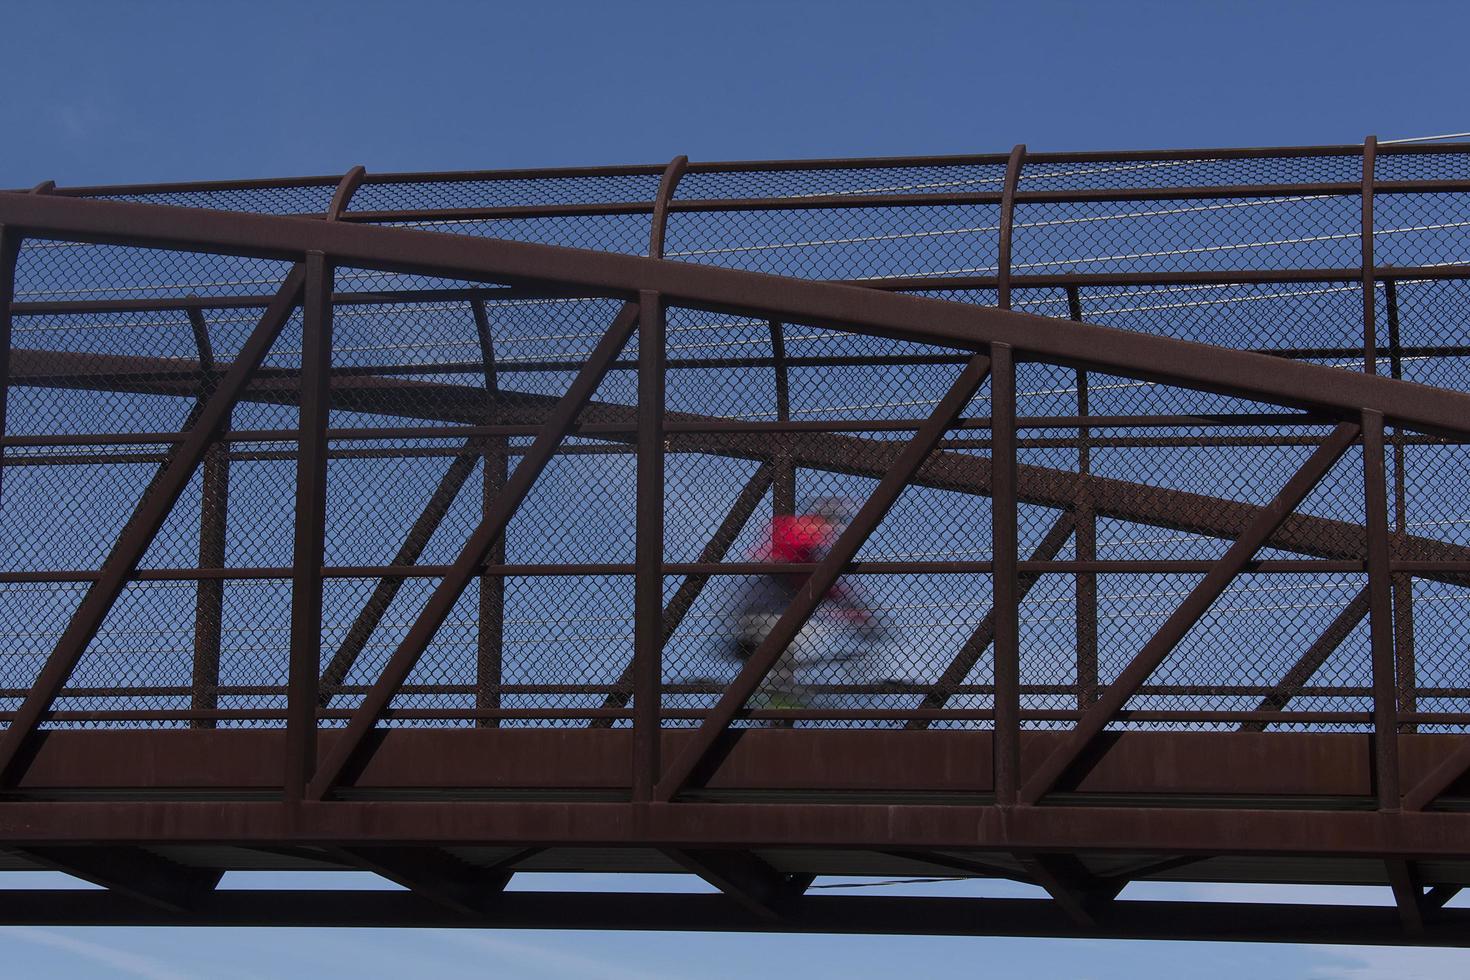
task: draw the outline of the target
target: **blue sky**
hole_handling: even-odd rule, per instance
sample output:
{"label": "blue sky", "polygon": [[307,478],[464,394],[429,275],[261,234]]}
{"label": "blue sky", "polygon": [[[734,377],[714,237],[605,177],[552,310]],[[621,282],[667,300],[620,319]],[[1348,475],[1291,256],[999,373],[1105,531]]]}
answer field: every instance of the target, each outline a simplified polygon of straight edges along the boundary
{"label": "blue sky", "polygon": [[[69,184],[335,173],[360,163],[375,171],[657,162],[680,153],[704,160],[1003,151],[1022,140],[1036,150],[1350,142],[1470,130],[1464,100],[1463,45],[1470,9],[1455,3],[955,3],[442,3],[28,3],[0,0],[0,59],[6,81],[0,103],[0,187],[28,186],[46,178]],[[8,973],[124,977],[484,974],[533,977],[742,976],[775,966],[814,975],[881,976],[918,969],[1085,978],[1134,976],[1355,978],[1464,976],[1470,957],[1458,952],[1010,940],[722,936],[588,933],[4,929],[0,949]],[[1182,896],[1306,898],[1311,892],[1184,886]],[[1019,886],[925,885],[935,894],[1016,894]],[[1337,889],[1335,899],[1383,901],[1383,894]],[[572,887],[578,883],[526,881],[516,887]],[[236,874],[225,885],[246,888],[260,880]],[[660,881],[658,887],[698,888],[697,883]],[[599,879],[580,887],[631,886]]]}

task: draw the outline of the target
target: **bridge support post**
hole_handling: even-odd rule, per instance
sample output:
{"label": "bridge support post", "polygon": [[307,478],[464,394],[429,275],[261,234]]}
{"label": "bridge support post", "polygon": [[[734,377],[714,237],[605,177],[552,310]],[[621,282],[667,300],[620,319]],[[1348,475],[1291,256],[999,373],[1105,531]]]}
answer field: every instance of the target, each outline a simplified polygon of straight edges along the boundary
{"label": "bridge support post", "polygon": [[[14,296],[15,273],[22,239],[18,229],[0,223],[0,438],[6,434],[6,410],[10,381],[10,360],[12,317],[11,308]],[[0,492],[3,492],[3,445],[0,445]]]}
{"label": "bridge support post", "polygon": [[[480,576],[475,679],[475,708],[479,711],[499,710],[502,703],[505,577],[501,574]],[[489,315],[483,299],[475,298],[471,302],[490,411],[485,424],[494,425],[500,423],[498,374]],[[483,460],[481,503],[481,519],[488,514],[496,498],[504,490],[509,473],[509,439],[503,435],[486,438]],[[492,546],[488,560],[492,564],[504,564],[506,557],[505,537],[503,533]],[[478,717],[475,723],[477,727],[500,727],[500,718]]]}
{"label": "bridge support post", "polygon": [[1020,760],[1019,745],[1019,585],[1017,575],[1018,550],[1016,480],[1016,396],[1014,360],[1009,345],[992,345],[992,547],[993,551],[994,697],[993,780],[996,804],[1006,806],[1016,804]]}
{"label": "bridge support post", "polygon": [[[1087,478],[1091,472],[1092,432],[1086,421],[1090,411],[1089,374],[1087,370],[1077,369],[1075,375],[1077,414],[1083,421],[1078,430],[1078,481],[1073,513],[1076,527],[1075,557],[1080,562],[1096,561],[1096,514]],[[1078,710],[1085,710],[1098,698],[1097,633],[1097,575],[1090,572],[1078,572],[1075,579],[1076,698]],[[1070,320],[1083,321],[1079,289],[1070,285],[1066,290]]]}
{"label": "bridge support post", "polygon": [[1380,810],[1397,811],[1400,805],[1397,740],[1397,676],[1394,662],[1389,532],[1384,455],[1384,419],[1381,413],[1366,410],[1362,415],[1364,488],[1370,636],[1372,655],[1375,787]]}
{"label": "bridge support post", "polygon": [[330,377],[332,342],[332,295],[335,270],[320,251],[307,255],[301,363],[301,391],[296,479],[296,534],[293,553],[292,599],[287,710],[287,742],[284,779],[285,799],[299,802],[315,767],[318,694],[318,674],[320,669],[328,443],[326,433],[330,412]]}
{"label": "bridge support post", "polygon": [[[194,648],[191,676],[191,708],[196,711],[211,711],[217,708],[222,629],[224,580],[216,578],[201,578],[196,585]],[[221,441],[209,446],[202,463],[198,557],[200,569],[217,569],[225,567],[229,477],[229,445]],[[195,412],[201,411],[218,379],[207,325],[200,307],[192,306],[187,310],[199,358],[201,378]],[[194,718],[189,725],[195,728],[215,728],[214,718]],[[228,430],[231,421],[227,418],[221,432]]]}
{"label": "bridge support post", "polygon": [[638,389],[633,680],[633,750],[631,784],[634,801],[651,801],[660,766],[662,651],[664,641],[663,616],[664,446],[663,420],[665,403],[665,315],[663,299],[658,293],[644,291],[639,298],[638,359]]}

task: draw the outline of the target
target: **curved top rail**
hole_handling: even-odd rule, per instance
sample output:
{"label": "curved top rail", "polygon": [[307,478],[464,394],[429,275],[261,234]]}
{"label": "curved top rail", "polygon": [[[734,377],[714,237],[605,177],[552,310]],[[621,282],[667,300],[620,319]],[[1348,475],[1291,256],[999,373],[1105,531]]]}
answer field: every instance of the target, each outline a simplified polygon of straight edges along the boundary
{"label": "curved top rail", "polygon": [[[1362,143],[1312,146],[1154,149],[1114,151],[1061,151],[1028,153],[1028,163],[1108,163],[1358,156],[1362,154]],[[981,165],[1005,166],[1008,153],[723,161],[693,161],[688,164],[689,173],[738,173],[758,171],[799,171]],[[660,176],[665,164],[630,164],[626,165],[480,170],[375,173],[366,178],[369,185],[627,176]],[[53,193],[64,196],[130,195],[334,186],[341,174],[288,177],[59,187]],[[1386,143],[1379,148],[1379,155],[1470,154],[1470,142],[1447,143]]]}
{"label": "curved top rail", "polygon": [[423,231],[210,210],[29,195],[0,195],[0,222],[30,237],[294,260],[313,250],[330,256],[338,263],[385,271],[519,285],[559,285],[594,295],[634,300],[640,291],[656,291],[674,304],[973,350],[997,343],[1009,344],[1019,356],[1340,415],[1370,410],[1415,429],[1459,438],[1470,433],[1470,394],[1209,345],[1004,310],[828,283],[613,253]]}

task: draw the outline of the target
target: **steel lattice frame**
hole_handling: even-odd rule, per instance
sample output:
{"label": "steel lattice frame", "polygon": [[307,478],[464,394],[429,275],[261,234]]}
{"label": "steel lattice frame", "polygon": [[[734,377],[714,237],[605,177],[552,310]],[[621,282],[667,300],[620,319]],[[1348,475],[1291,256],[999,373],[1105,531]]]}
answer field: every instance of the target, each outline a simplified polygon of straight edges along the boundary
{"label": "steel lattice frame", "polygon": [[[1470,766],[1462,604],[1470,597],[1467,499],[1470,146],[1364,146],[720,164],[465,174],[400,174],[0,193],[4,564],[0,566],[5,869],[57,868],[107,886],[87,896],[5,892],[4,922],[477,925],[920,932],[1464,944],[1465,913],[1443,906],[1470,878],[1462,777]],[[856,518],[809,576],[764,643],[742,665],[718,659],[744,583],[772,569],[758,548],[762,522],[830,491],[859,500]],[[890,625],[884,675],[833,667],[803,708],[767,703],[767,676],[840,578],[866,588]],[[1137,902],[1117,898],[1134,879],[1391,884],[1398,909]],[[805,894],[814,875],[939,873],[1029,880],[1053,901],[827,897]],[[725,893],[706,897],[500,894],[517,870],[690,871]],[[225,869],[372,869],[410,889],[387,895],[216,891]]]}

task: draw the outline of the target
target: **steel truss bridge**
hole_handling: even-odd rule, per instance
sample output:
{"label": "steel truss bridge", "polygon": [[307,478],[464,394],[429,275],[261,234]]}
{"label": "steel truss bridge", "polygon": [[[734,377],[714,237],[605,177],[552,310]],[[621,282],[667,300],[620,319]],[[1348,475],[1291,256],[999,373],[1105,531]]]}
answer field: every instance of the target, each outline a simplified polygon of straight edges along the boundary
{"label": "steel truss bridge", "polygon": [[[499,926],[1103,936],[1470,945],[1470,913],[1445,905],[1470,879],[1470,393],[1470,145],[1376,145],[1354,146],[710,164],[332,177],[0,192],[0,385],[5,395],[0,483],[0,870],[58,869],[106,887],[89,891],[0,890],[0,923]],[[725,656],[745,589],[773,568],[759,547],[771,519],[823,494],[860,501],[856,516],[806,582],[748,661]],[[866,594],[886,624],[882,647],[819,678],[801,708],[761,698],[766,676],[839,579]],[[1131,900],[1134,881],[1391,885],[1397,907]],[[984,876],[1036,883],[1051,897],[1013,900],[808,891],[815,876]],[[516,872],[692,872],[719,889],[699,895],[504,892]],[[216,889],[225,870],[373,870],[406,891]]]}

